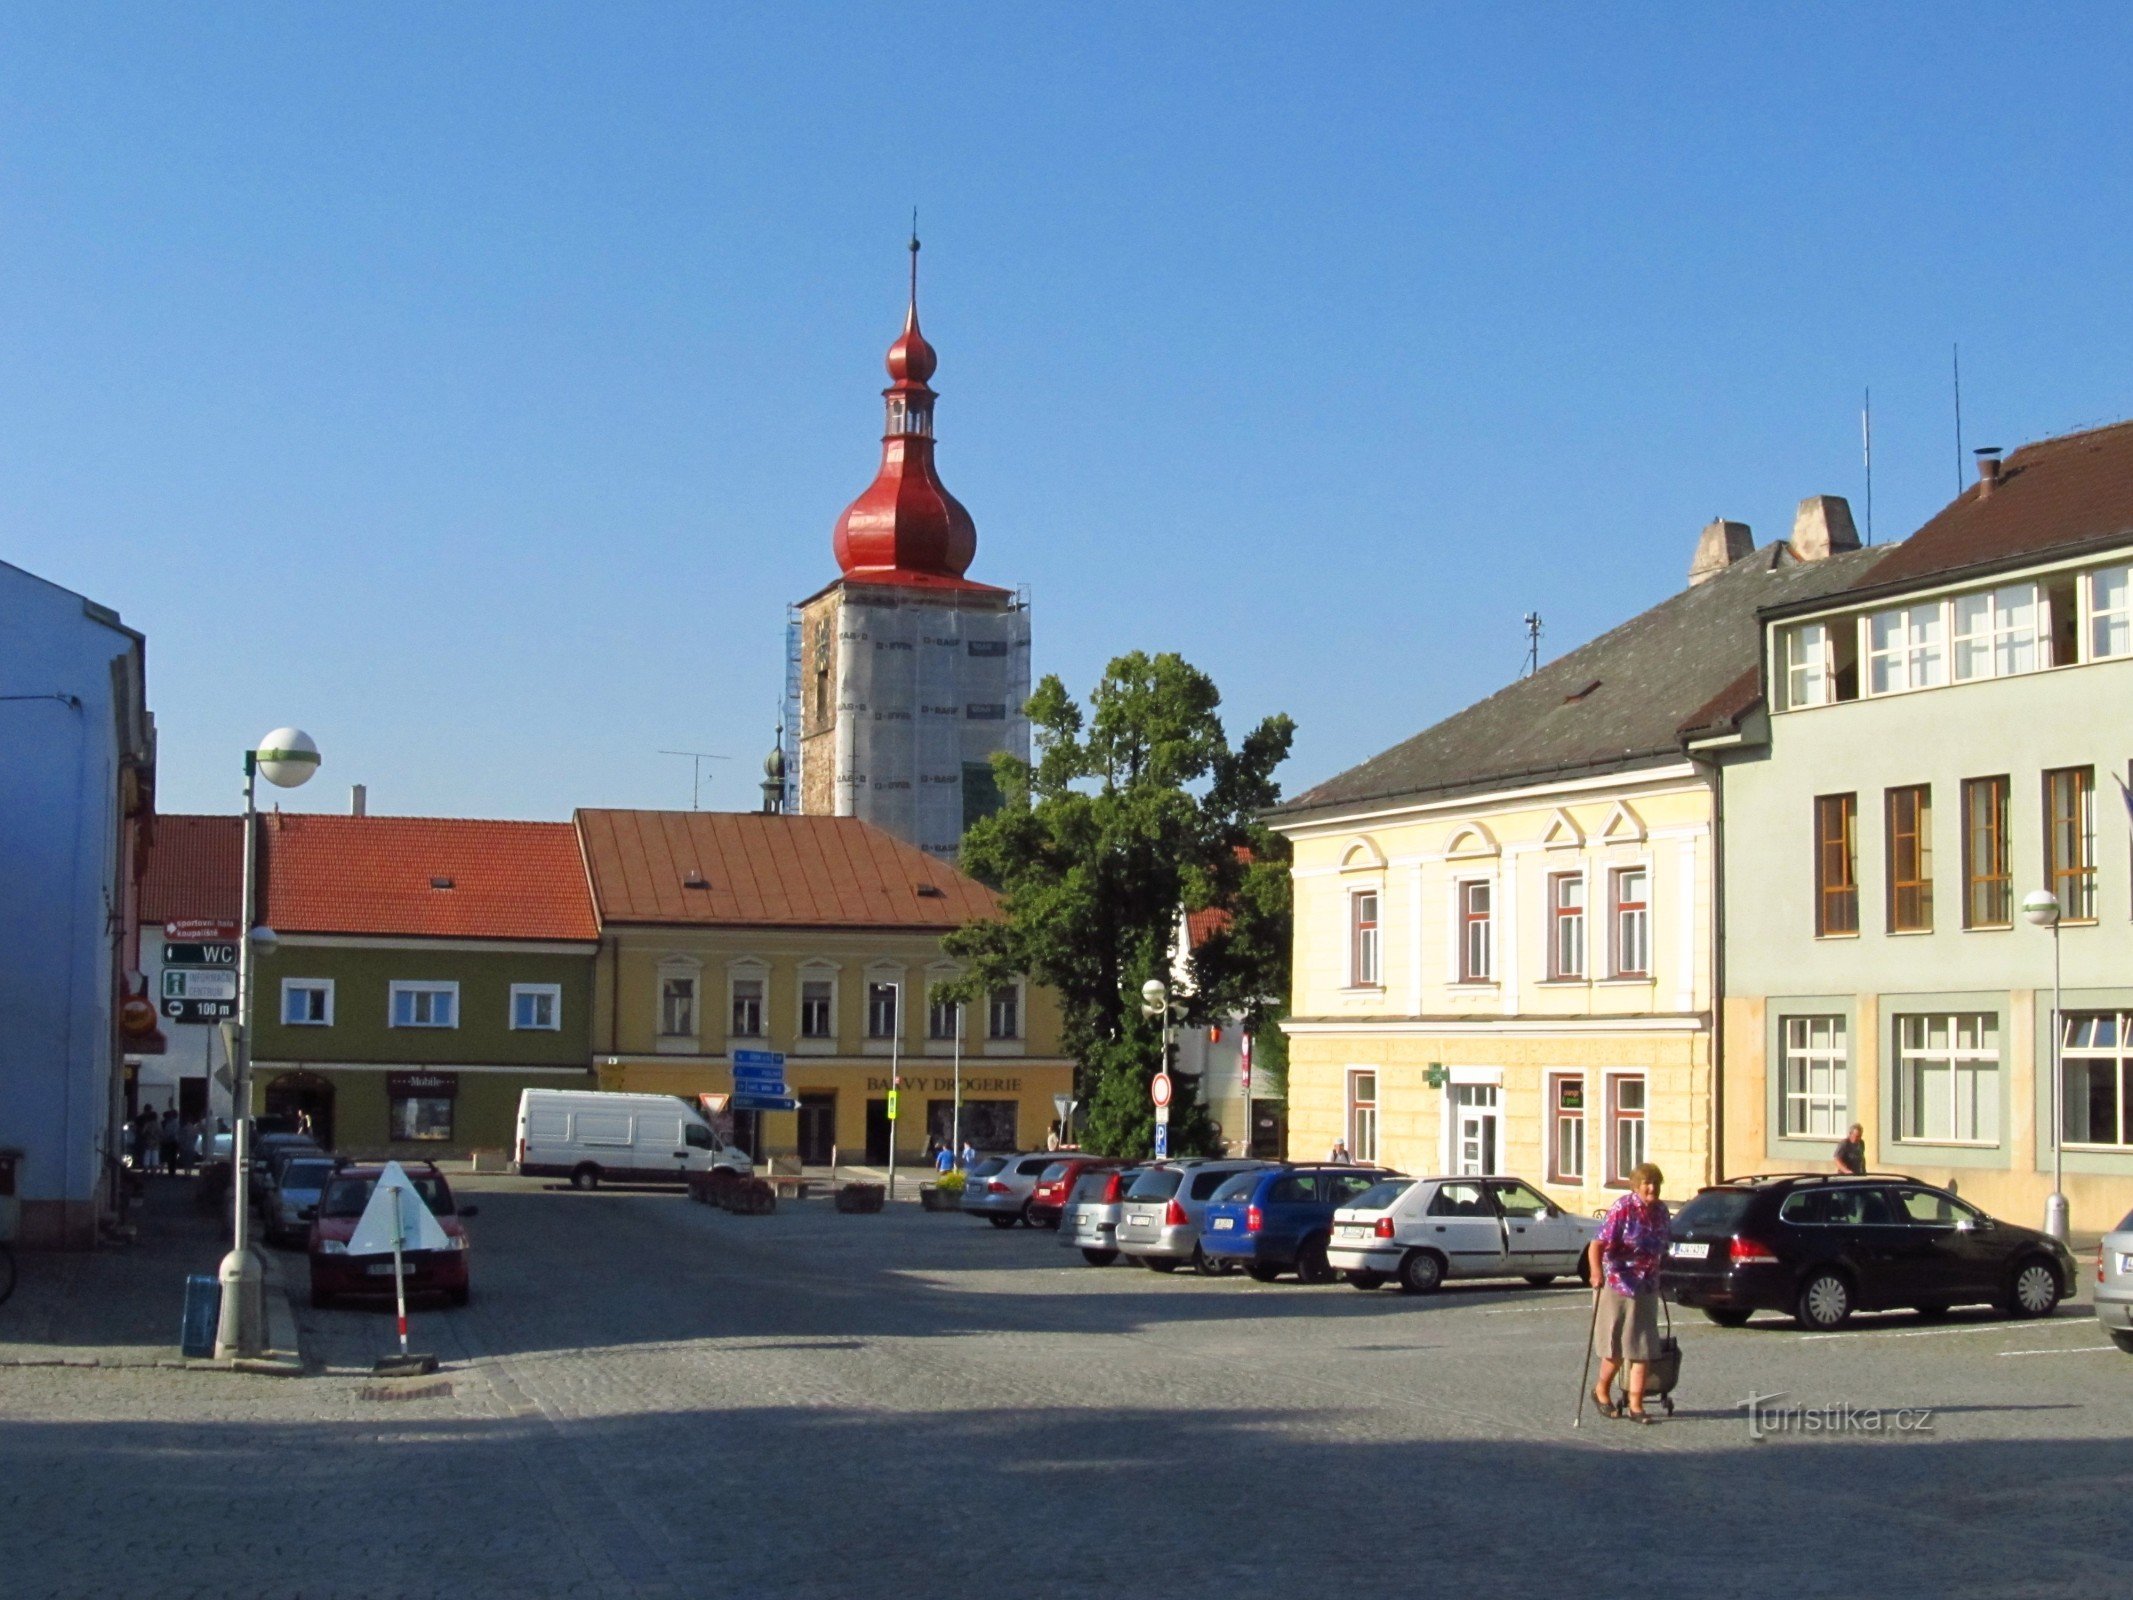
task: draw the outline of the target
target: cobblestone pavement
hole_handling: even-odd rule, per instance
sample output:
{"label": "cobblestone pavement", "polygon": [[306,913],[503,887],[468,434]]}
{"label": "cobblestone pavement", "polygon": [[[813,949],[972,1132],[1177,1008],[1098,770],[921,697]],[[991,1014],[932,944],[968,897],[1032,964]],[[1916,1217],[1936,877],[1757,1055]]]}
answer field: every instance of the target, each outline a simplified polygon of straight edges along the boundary
{"label": "cobblestone pavement", "polygon": [[[149,1368],[0,1370],[0,1595],[904,1596],[968,1590],[1034,1599],[1077,1592],[1286,1597],[1352,1583],[1373,1594],[2118,1595],[2133,1571],[2133,1360],[2111,1349],[2081,1307],[2045,1323],[1890,1316],[1826,1338],[1762,1320],[1736,1331],[1687,1320],[1681,1414],[1652,1429],[1572,1417],[1589,1300],[1576,1290],[1485,1285],[1429,1298],[1088,1267],[1047,1233],[1005,1232],[907,1206],[851,1218],[812,1201],[761,1219],[730,1217],[658,1192],[577,1194],[504,1177],[460,1182],[477,1204],[474,1305],[414,1314],[415,1343],[445,1360],[436,1379],[374,1380],[369,1365],[391,1342],[390,1314],[368,1309],[301,1312],[313,1377],[292,1381]],[[1931,1432],[1749,1439],[1741,1399],[1783,1390],[1788,1404],[1932,1408]]]}

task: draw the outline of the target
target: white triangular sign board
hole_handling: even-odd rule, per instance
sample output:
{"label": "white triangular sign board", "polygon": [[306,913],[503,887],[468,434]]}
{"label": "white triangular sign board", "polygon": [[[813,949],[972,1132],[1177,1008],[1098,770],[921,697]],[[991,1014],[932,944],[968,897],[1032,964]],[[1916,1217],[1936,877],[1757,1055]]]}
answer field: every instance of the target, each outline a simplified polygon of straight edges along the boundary
{"label": "white triangular sign board", "polygon": [[[396,1222],[402,1252],[448,1249],[448,1237],[399,1163],[387,1162],[348,1244],[349,1255],[379,1255],[393,1253]],[[396,1210],[395,1193],[399,1196]]]}

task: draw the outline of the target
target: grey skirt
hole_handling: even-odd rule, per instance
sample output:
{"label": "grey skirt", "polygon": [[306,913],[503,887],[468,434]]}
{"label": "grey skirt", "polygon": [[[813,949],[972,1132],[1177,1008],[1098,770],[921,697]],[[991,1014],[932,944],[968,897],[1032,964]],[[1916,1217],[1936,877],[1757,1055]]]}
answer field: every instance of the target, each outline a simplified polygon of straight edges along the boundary
{"label": "grey skirt", "polygon": [[1604,1359],[1639,1362],[1655,1360],[1660,1354],[1659,1294],[1655,1288],[1633,1297],[1625,1297],[1606,1284],[1599,1291],[1595,1340],[1596,1349]]}

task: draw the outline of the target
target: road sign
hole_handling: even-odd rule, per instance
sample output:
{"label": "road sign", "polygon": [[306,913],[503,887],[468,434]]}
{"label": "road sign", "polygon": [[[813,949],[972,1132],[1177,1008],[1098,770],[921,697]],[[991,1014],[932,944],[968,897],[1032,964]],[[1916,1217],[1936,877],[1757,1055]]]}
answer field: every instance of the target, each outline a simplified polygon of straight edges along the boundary
{"label": "road sign", "polygon": [[162,975],[162,995],[165,1000],[235,1000],[237,979],[235,972],[216,969],[177,968],[165,970]]}
{"label": "road sign", "polygon": [[1154,1105],[1160,1108],[1167,1107],[1171,1103],[1173,1095],[1173,1082],[1168,1072],[1159,1072],[1151,1081],[1151,1095]]}
{"label": "road sign", "polygon": [[241,929],[237,921],[202,919],[168,920],[164,925],[165,940],[194,941],[235,941],[241,936]]}
{"label": "road sign", "polygon": [[887,1120],[893,1122],[898,1119],[898,1110],[899,1092],[895,1090],[889,1090],[886,1097],[887,1113]]}
{"label": "road sign", "polygon": [[163,951],[165,967],[194,967],[233,968],[237,967],[238,943],[234,940],[223,942],[168,943]]}
{"label": "road sign", "polygon": [[1158,1159],[1167,1158],[1169,1151],[1168,1127],[1166,1122],[1160,1122],[1155,1126],[1153,1155]]}
{"label": "road sign", "polygon": [[762,1094],[744,1091],[738,1091],[728,1098],[728,1108],[734,1111],[773,1112],[791,1112],[799,1109],[799,1101],[788,1094]]}
{"label": "road sign", "polygon": [[735,1068],[775,1068],[782,1072],[786,1062],[786,1056],[780,1052],[749,1050],[735,1050],[732,1059]]}
{"label": "road sign", "polygon": [[215,1022],[235,1017],[236,1005],[234,998],[225,1000],[205,999],[167,998],[161,1001],[161,1012],[165,1018],[182,1023],[200,1023]]}
{"label": "road sign", "polygon": [[776,1083],[783,1082],[785,1078],[784,1066],[756,1066],[736,1065],[731,1071],[736,1084],[761,1082]]}

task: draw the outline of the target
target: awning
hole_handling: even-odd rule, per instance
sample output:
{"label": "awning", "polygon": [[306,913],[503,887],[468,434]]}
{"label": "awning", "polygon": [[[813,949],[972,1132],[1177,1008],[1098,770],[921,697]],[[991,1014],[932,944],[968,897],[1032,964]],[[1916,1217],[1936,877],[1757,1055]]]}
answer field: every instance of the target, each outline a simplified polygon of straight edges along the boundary
{"label": "awning", "polygon": [[800,1109],[797,1098],[749,1095],[736,1093],[729,1099],[728,1108],[735,1111],[764,1112],[791,1112]]}

